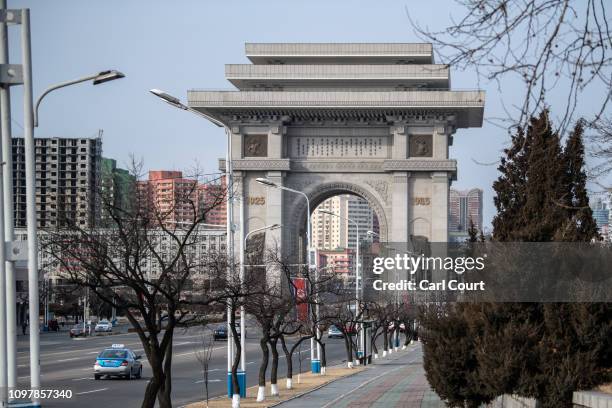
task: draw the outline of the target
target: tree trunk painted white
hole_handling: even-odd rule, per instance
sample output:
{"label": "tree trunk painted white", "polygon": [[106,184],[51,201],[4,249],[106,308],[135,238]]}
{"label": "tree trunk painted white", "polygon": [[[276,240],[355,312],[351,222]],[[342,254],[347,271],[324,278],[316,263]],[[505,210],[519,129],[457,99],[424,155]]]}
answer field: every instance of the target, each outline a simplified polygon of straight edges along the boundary
{"label": "tree trunk painted white", "polygon": [[352,361],[348,361],[350,362],[347,362],[347,366],[349,369],[353,368],[353,364]]}
{"label": "tree trunk painted white", "polygon": [[402,348],[402,350],[405,350],[407,348],[406,345],[403,345]]}
{"label": "tree trunk painted white", "polygon": [[240,408],[240,394],[233,394],[232,399],[232,408]]}
{"label": "tree trunk painted white", "polygon": [[374,353],[374,359],[378,359],[379,357],[378,358],[378,353]]}
{"label": "tree trunk painted white", "polygon": [[292,379],[287,379],[286,382],[286,389],[292,389]]}
{"label": "tree trunk painted white", "polygon": [[258,389],[257,398],[256,400],[257,402],[261,402],[265,400],[265,386],[259,386]]}
{"label": "tree trunk painted white", "polygon": [[277,396],[279,395],[278,386],[277,384],[271,384],[271,390],[270,395],[273,396]]}
{"label": "tree trunk painted white", "polygon": [[324,366],[322,367],[321,368],[320,374],[322,375],[325,375],[326,373],[326,367]]}
{"label": "tree trunk painted white", "polygon": [[383,350],[382,358],[383,356],[383,358],[387,356],[387,351],[385,350]]}

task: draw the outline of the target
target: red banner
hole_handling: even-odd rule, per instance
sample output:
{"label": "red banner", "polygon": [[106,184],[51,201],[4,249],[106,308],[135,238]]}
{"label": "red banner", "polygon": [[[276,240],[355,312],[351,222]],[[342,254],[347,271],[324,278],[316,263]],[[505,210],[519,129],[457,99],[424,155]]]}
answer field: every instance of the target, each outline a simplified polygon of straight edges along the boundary
{"label": "red banner", "polygon": [[308,321],[308,310],[307,295],[306,278],[292,278],[293,284],[295,288],[295,292],[297,319],[300,321]]}

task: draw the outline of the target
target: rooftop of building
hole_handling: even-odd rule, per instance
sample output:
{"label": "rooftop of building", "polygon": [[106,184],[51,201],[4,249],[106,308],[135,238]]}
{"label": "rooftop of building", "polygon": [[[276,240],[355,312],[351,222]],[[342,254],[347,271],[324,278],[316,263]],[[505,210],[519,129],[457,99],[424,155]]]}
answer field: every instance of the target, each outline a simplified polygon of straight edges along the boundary
{"label": "rooftop of building", "polygon": [[255,64],[322,64],[327,63],[342,64],[430,64],[434,62],[432,44],[426,43],[245,43],[245,55]]}

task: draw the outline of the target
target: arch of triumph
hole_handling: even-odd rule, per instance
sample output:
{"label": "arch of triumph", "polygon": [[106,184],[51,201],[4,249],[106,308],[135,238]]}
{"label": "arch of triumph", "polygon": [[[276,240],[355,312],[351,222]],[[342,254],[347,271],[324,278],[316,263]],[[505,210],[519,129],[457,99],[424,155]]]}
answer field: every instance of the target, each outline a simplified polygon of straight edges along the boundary
{"label": "arch of triumph", "polygon": [[252,64],[233,64],[225,66],[226,79],[238,89],[231,91],[210,91],[192,90],[188,92],[189,106],[227,123],[231,129],[232,157],[237,195],[244,200],[244,214],[240,214],[238,203],[234,208],[235,223],[244,217],[246,232],[271,224],[282,224],[283,228],[266,233],[266,242],[280,244],[285,255],[303,254],[306,225],[306,201],[303,196],[259,184],[254,179],[261,177],[307,194],[313,210],[325,199],[338,194],[349,193],[364,197],[377,214],[380,225],[380,241],[407,242],[411,236],[421,236],[432,242],[446,242],[448,237],[448,204],[450,183],[456,178],[457,163],[448,156],[456,129],[482,126],[485,96],[483,91],[454,91],[450,89],[449,66],[435,64],[431,44],[390,43],[246,43],[246,55]]}

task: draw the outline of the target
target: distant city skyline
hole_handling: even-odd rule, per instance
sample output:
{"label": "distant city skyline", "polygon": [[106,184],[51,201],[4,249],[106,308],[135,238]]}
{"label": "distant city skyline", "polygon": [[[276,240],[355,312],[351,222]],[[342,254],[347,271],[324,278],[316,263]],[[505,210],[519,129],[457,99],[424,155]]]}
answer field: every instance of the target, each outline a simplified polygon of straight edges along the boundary
{"label": "distant city skyline", "polygon": [[[182,1],[178,10],[159,0],[126,2],[110,1],[100,3],[65,0],[61,2],[46,2],[29,0],[7,0],[10,8],[31,7],[34,69],[34,94],[38,95],[49,85],[109,68],[119,69],[127,77],[98,88],[85,84],[58,91],[44,101],[40,108],[40,125],[36,133],[37,137],[92,137],[103,128],[104,156],[115,158],[119,167],[127,167],[133,156],[144,161],[144,169],[174,169],[187,170],[197,164],[213,177],[219,175],[217,159],[225,156],[225,136],[217,127],[200,118],[163,104],[148,93],[150,88],[161,88],[185,101],[186,90],[194,88],[229,88],[224,78],[223,63],[244,62],[243,45],[245,41],[280,42],[420,42],[410,25],[407,13],[422,26],[440,30],[450,23],[452,16],[464,13],[454,2],[435,0],[425,3],[322,1],[292,3],[290,11],[300,19],[286,18],[287,5],[280,0],[251,3],[211,2]],[[492,183],[497,177],[497,163],[508,140],[507,132],[486,119],[506,117],[506,108],[520,104],[522,86],[519,80],[504,79],[503,83],[479,81],[472,69],[464,71],[451,67],[454,88],[482,88],[488,92],[484,128],[466,130],[457,134],[450,155],[458,160],[458,177],[451,187],[459,189],[478,187],[484,190],[484,226],[488,226],[494,214]],[[12,113],[13,135],[22,136],[21,87],[14,87]],[[12,26],[9,30],[11,63],[20,63],[19,34]],[[254,24],[252,16],[263,10],[274,25]],[[598,109],[585,97],[577,113],[591,113]],[[551,92],[548,103],[555,118],[555,92]],[[232,30],[226,30],[228,20],[232,22]],[[317,30],[312,29],[312,21],[317,21]]]}

